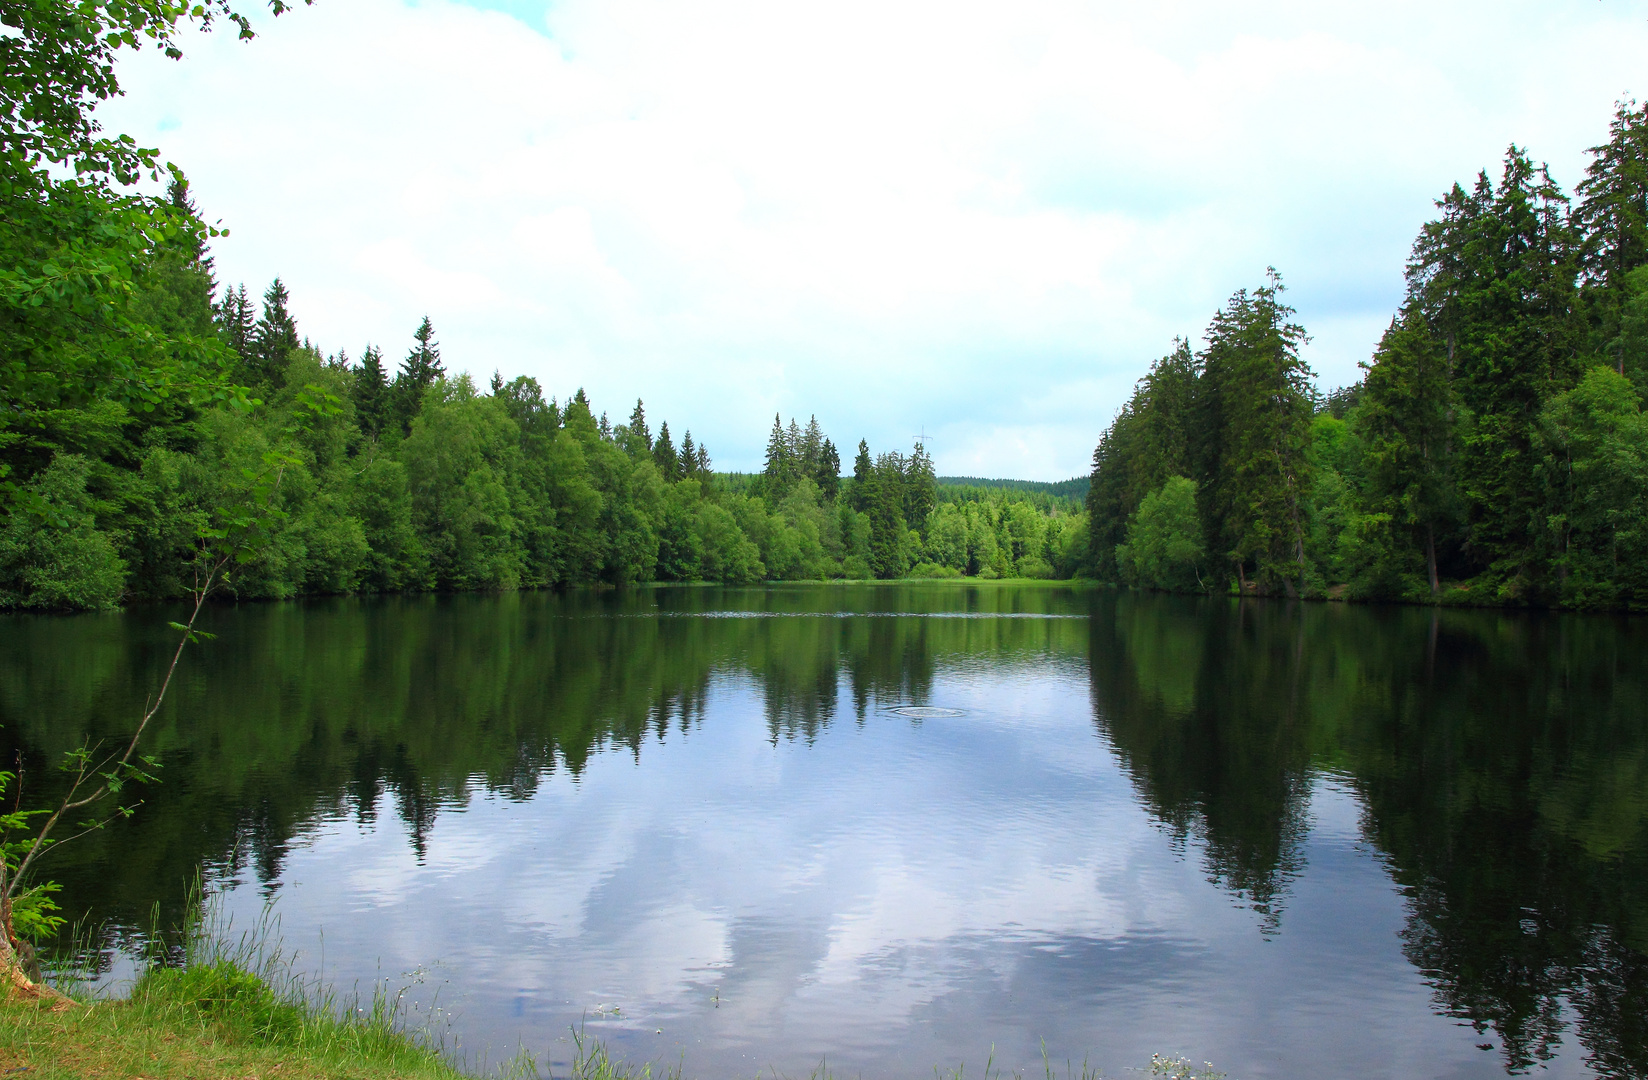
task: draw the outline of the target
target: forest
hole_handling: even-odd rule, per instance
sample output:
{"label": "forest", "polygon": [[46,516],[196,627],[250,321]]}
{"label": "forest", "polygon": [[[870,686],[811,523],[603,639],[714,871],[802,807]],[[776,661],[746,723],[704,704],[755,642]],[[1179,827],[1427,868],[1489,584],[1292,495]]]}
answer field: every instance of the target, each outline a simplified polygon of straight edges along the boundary
{"label": "forest", "polygon": [[[860,440],[850,468],[818,424],[774,419],[761,474],[716,473],[703,442],[648,418],[641,400],[617,423],[579,391],[551,397],[529,376],[450,374],[427,316],[398,362],[373,345],[354,359],[305,338],[279,278],[258,297],[218,285],[209,244],[222,230],[203,221],[182,171],[127,137],[104,134],[93,112],[120,91],[113,58],[149,38],[170,50],[180,11],[145,1],[106,24],[70,8],[18,9],[0,103],[0,609],[88,610],[188,594],[205,553],[233,536],[237,562],[224,590],[234,597],[532,588],[586,583],[1081,576],[1156,590],[1626,609],[1648,604],[1648,422],[1640,408],[1648,355],[1648,107],[1621,103],[1572,200],[1522,148],[1509,149],[1500,178],[1449,189],[1412,248],[1405,299],[1357,384],[1322,395],[1299,351],[1306,340],[1275,273],[1215,314],[1199,351],[1183,340],[1149,370],[1097,445],[1090,479],[1046,485],[937,476],[925,445],[875,454]],[[190,19],[249,25],[221,2],[195,10]]]}
{"label": "forest", "polygon": [[1275,272],[1258,289],[1238,291],[1213,318],[1200,351],[1181,341],[1149,369],[1096,448],[1087,502],[1093,574],[1107,580],[1157,590],[1635,610],[1648,604],[1648,422],[1640,403],[1648,381],[1648,106],[1623,102],[1571,198],[1521,147],[1508,149],[1497,184],[1484,170],[1469,188],[1456,184],[1436,202],[1437,217],[1422,227],[1406,269],[1406,296],[1356,384],[1323,396],[1299,353],[1306,339]]}
{"label": "forest", "polygon": [[0,531],[0,607],[91,610],[187,594],[201,537],[261,498],[269,527],[225,588],[235,598],[441,590],[499,590],[590,583],[978,576],[1070,577],[1085,551],[1085,520],[1071,500],[1010,488],[939,487],[925,447],[876,454],[861,440],[850,476],[842,477],[840,455],[816,422],[774,421],[762,474],[717,475],[703,443],[661,421],[655,435],[640,399],[622,423],[596,412],[582,391],[547,400],[536,380],[494,373],[487,384],[446,371],[433,323],[425,317],[396,367],[371,345],[353,362],[344,350],[326,353],[300,334],[287,288],[276,278],[257,304],[244,285],[220,290],[187,180],[174,175],[163,209],[185,223],[133,268],[128,318],[167,340],[192,342],[216,360],[203,393],[130,402],[100,391],[98,383],[61,384],[10,423],[1,446],[12,503]]}
{"label": "forest", "polygon": [[235,563],[221,589],[234,598],[442,590],[498,590],[594,583],[1074,573],[1086,540],[1085,520],[1069,505],[1032,507],[1008,489],[960,503],[940,499],[926,449],[873,455],[861,441],[850,479],[817,424],[775,423],[761,476],[718,476],[703,443],[660,422],[655,436],[640,399],[626,421],[614,423],[579,391],[549,399],[533,378],[449,374],[430,318],[421,321],[399,363],[370,345],[353,361],[342,348],[328,352],[301,334],[287,287],[277,277],[260,297],[218,284],[209,244],[224,232],[202,220],[183,172],[128,137],[105,134],[94,112],[121,92],[115,59],[149,41],[176,59],[179,22],[252,28],[225,0],[186,10],[142,0],[126,6],[8,8],[0,105],[0,609],[88,610],[189,595],[208,560],[232,549]]}
{"label": "forest", "polygon": [[220,588],[233,598],[416,591],[501,590],[592,583],[1074,574],[1085,556],[1086,520],[1073,503],[1015,489],[939,493],[927,450],[874,454],[860,441],[850,477],[818,424],[774,423],[763,472],[753,478],[716,473],[703,442],[650,421],[639,398],[626,421],[614,422],[580,391],[549,398],[533,378],[449,374],[431,319],[422,319],[399,363],[379,348],[327,351],[301,334],[288,289],[277,277],[259,297],[217,283],[210,243],[224,231],[203,221],[183,172],[130,138],[104,133],[95,110],[120,94],[117,54],[151,44],[177,59],[178,26],[230,24],[249,39],[251,24],[224,0],[186,9],[143,0],[123,6],[7,8],[0,91],[0,609],[93,609],[190,595],[208,562],[232,550],[235,563]]}

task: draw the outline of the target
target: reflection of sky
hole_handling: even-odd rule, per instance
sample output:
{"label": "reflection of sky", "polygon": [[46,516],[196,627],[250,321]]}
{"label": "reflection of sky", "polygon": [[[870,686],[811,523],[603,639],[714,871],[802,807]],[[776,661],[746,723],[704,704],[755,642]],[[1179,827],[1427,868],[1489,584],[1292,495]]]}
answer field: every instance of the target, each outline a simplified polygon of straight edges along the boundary
{"label": "reflection of sky", "polygon": [[[288,857],[278,894],[285,943],[340,987],[422,968],[447,1011],[461,1044],[495,1062],[522,1045],[562,1072],[579,1019],[628,1058],[684,1060],[687,1076],[749,1075],[768,1066],[803,1076],[825,1056],[837,1075],[922,1075],[960,1063],[1038,1070],[1041,1041],[1055,1062],[1087,1059],[1113,1076],[1161,1051],[1211,1060],[1237,1078],[1341,1073],[1348,1076],[1501,1075],[1498,1055],[1474,1048],[1481,1037],[1431,1013],[1429,991],[1400,954],[1401,899],[1361,837],[1355,798],[1330,778],[1315,782],[1304,869],[1284,899],[1279,934],[1261,934],[1261,916],[1209,882],[1196,850],[1181,854],[1137,802],[1132,785],[1092,723],[1086,677],[1020,663],[1009,669],[941,667],[929,703],[966,710],[965,718],[915,722],[874,709],[860,726],[847,710],[819,739],[772,742],[760,689],[734,676],[714,682],[703,723],[642,747],[596,754],[578,780],[559,771],[524,804],[484,795],[436,819],[420,864],[401,820],[386,812],[364,827],[345,817],[318,826]],[[237,926],[254,919],[261,892],[248,883],[227,900]],[[1551,1072],[1578,1075],[1578,1063],[1560,1059]]]}

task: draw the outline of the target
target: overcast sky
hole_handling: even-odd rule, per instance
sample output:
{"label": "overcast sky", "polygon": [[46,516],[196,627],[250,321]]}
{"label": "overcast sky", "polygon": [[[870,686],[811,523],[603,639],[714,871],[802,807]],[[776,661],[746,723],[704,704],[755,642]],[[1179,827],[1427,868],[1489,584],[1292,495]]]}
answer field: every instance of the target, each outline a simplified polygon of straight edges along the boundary
{"label": "overcast sky", "polygon": [[398,361],[425,312],[433,318],[449,370],[532,375],[560,399],[581,386],[617,420],[644,396],[649,417],[706,440],[718,468],[758,468],[773,414],[816,416],[847,457],[861,436],[876,450],[903,447],[924,426],[941,473],[1059,479],[1086,471],[1094,444],[1139,375],[1180,334],[1196,339],[1220,303],[1276,265],[1313,340],[1306,354],[1325,389],[1351,381],[1400,299],[1402,260],[1437,195],[1521,143],[1571,191],[1620,97],[1648,95],[1648,4],[1638,0],[1341,4],[859,2],[541,0],[319,0],[238,43],[229,32],[191,41],[181,64],[150,55],[122,69],[129,97],[104,111],[106,125],[157,146],[190,175],[201,210],[233,231],[215,247],[220,279],[260,290],[278,273],[289,285],[300,330],[329,351],[377,344]]}

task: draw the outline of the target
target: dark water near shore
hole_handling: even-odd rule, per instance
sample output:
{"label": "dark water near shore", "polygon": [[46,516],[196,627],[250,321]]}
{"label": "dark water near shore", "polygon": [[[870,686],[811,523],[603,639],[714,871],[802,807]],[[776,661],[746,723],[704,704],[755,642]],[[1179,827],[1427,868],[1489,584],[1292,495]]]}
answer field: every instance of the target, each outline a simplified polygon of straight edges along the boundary
{"label": "dark water near shore", "polygon": [[[386,976],[473,1056],[498,1061],[522,1045],[563,1074],[575,1023],[630,1058],[683,1063],[687,1078],[809,1072],[824,1057],[835,1074],[910,1078],[959,1064],[1039,1071],[1042,1051],[1119,1074],[1161,1052],[1209,1060],[1235,1078],[1648,1074],[1648,621],[1597,617],[1177,599],[1070,588],[926,586],[699,589],[317,602],[216,608],[151,741],[165,768],[134,818],[66,847],[49,867],[69,906],[94,913],[110,979],[127,972],[155,904],[173,925],[197,868],[241,927],[272,897],[299,965],[345,987]],[[49,764],[85,736],[114,738],[130,727],[174,640],[161,610],[116,615],[0,618],[0,750],[22,755],[31,792],[56,782]]]}

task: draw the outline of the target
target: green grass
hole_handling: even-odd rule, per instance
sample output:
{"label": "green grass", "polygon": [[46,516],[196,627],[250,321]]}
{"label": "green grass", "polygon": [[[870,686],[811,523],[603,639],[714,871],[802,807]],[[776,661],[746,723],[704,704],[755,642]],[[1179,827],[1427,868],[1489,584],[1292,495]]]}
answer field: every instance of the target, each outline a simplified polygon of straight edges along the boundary
{"label": "green grass", "polygon": [[163,969],[144,975],[128,999],[103,1001],[9,1000],[0,1005],[0,1074],[27,1069],[27,1080],[88,1080],[105,1077],[146,1077],[152,1080],[244,1080],[248,1077],[329,1080],[458,1080],[462,1075],[436,1049],[421,1044],[378,1016],[342,1019],[285,999],[255,973],[224,961],[183,970]]}
{"label": "green grass", "polygon": [[[0,1076],[26,1069],[27,1080],[116,1077],[155,1080],[319,1080],[461,1080],[468,1075],[448,1060],[443,1030],[412,1027],[402,991],[392,993],[385,982],[375,983],[368,998],[341,996],[328,985],[303,980],[279,946],[279,924],[268,908],[253,929],[234,935],[212,901],[188,905],[202,914],[190,924],[166,935],[156,933],[156,953],[125,999],[98,999],[88,995],[72,969],[56,980],[68,997],[29,999],[15,994],[0,1002]],[[487,1072],[494,1076],[536,1076],[531,1059],[523,1055]],[[160,942],[169,938],[176,946],[170,953]]]}

